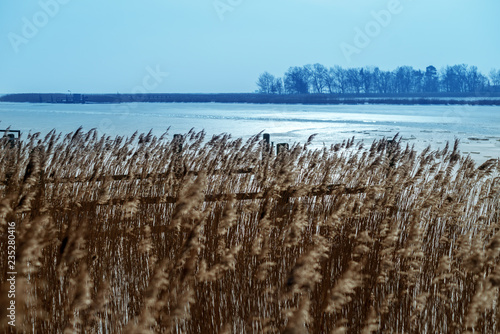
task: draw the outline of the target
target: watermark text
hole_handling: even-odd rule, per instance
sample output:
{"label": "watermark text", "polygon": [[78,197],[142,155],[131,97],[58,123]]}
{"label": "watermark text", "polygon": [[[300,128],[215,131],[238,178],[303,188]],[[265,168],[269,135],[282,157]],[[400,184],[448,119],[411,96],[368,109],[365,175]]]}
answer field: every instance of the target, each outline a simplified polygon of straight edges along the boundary
{"label": "watermark text", "polygon": [[371,11],[372,20],[368,21],[363,27],[356,26],[354,29],[355,34],[352,43],[343,42],[340,44],[340,48],[345,58],[348,62],[352,62],[352,56],[356,54],[360,54],[362,50],[369,46],[372,41],[381,34],[382,30],[390,25],[393,19],[393,17],[402,13],[404,8],[400,0],[389,0],[385,8],[378,11]]}
{"label": "watermark text", "polygon": [[10,32],[7,36],[14,51],[16,53],[20,52],[20,47],[29,43],[29,41],[36,37],[41,29],[43,29],[50,21],[53,18],[59,13],[61,6],[70,2],[72,0],[40,0],[38,3],[40,9],[29,18],[25,17],[21,17],[22,25],[20,33]]}
{"label": "watermark text", "polygon": [[9,325],[15,327],[16,313],[16,302],[15,298],[16,292],[16,256],[15,258],[16,250],[16,227],[15,222],[9,222],[7,232],[8,236],[7,249],[7,279],[9,290],[8,288],[7,295],[8,302],[7,309],[7,316]]}

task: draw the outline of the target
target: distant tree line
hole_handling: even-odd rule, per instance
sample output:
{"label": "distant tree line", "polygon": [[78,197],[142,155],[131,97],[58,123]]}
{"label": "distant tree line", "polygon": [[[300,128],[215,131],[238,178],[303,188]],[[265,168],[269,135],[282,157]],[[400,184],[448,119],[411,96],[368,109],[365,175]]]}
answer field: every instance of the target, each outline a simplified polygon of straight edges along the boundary
{"label": "distant tree line", "polygon": [[306,94],[310,93],[349,94],[377,93],[384,94],[431,93],[469,93],[487,90],[492,86],[500,86],[500,70],[492,70],[488,77],[479,72],[476,66],[469,66],[465,64],[444,67],[439,71],[433,66],[428,66],[425,71],[419,70],[409,66],[401,66],[392,71],[381,70],[377,67],[351,68],[345,68],[338,66],[328,68],[320,64],[316,64],[299,67],[290,67],[282,78],[276,77],[266,71],[259,76],[257,83],[259,93],[268,94]]}

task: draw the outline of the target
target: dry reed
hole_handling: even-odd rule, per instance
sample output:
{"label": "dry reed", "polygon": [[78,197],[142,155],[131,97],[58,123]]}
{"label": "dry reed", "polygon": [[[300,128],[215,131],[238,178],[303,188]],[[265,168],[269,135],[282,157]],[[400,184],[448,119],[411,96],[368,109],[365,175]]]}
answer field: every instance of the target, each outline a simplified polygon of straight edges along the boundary
{"label": "dry reed", "polygon": [[[476,166],[470,157],[460,156],[458,142],[441,150],[416,151],[397,138],[374,141],[368,148],[352,139],[314,151],[299,143],[278,155],[269,152],[257,134],[246,142],[223,135],[207,139],[205,133],[192,131],[172,141],[148,134],[112,138],[78,130],[69,134],[33,134],[13,148],[3,138],[0,143],[0,244],[6,245],[7,222],[17,222],[17,333],[455,333],[474,332],[493,333],[499,331],[500,241],[500,163],[498,159]],[[7,247],[0,248],[1,304],[6,300]],[[15,332],[7,323],[4,307],[0,312],[1,332]]]}

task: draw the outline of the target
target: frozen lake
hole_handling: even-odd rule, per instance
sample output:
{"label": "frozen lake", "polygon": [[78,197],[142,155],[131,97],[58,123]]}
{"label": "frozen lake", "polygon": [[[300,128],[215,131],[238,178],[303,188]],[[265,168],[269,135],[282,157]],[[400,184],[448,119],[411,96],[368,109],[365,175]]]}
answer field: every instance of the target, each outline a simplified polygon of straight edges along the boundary
{"label": "frozen lake", "polygon": [[375,139],[386,137],[392,137],[399,132],[404,142],[414,144],[417,149],[422,149],[430,144],[432,148],[443,147],[446,141],[453,142],[456,137],[461,140],[460,150],[480,162],[492,157],[497,159],[500,155],[500,106],[431,106],[371,105],[270,105],[205,103],[201,104],[166,103],[96,104],[52,104],[0,103],[0,128],[4,129],[8,127],[22,131],[24,138],[28,132],[46,133],[54,128],[59,132],[67,133],[75,130],[82,125],[86,131],[96,127],[101,134],[129,136],[135,131],[146,132],[152,129],[155,134],[161,134],[170,126],[169,134],[188,132],[193,127],[197,130],[204,130],[209,134],[231,133],[235,137],[247,138],[263,130],[271,134],[271,141],[291,143],[305,142],[310,135],[317,134],[312,147],[335,144],[351,136],[369,143]]}

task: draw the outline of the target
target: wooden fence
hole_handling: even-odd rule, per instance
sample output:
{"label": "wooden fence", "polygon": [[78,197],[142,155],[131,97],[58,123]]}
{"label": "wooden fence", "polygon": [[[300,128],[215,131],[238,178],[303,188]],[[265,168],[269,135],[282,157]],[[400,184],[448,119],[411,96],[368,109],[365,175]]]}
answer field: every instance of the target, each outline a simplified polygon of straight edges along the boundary
{"label": "wooden fence", "polygon": [[[53,173],[42,180],[45,184],[62,183],[80,183],[129,180],[162,179],[167,177],[168,173],[152,173],[131,175],[125,174],[117,175],[93,176],[85,178],[78,177],[64,178],[55,178]],[[347,187],[341,184],[333,184],[324,186],[317,186],[310,188],[307,192],[307,196],[323,196],[330,195],[337,191],[342,190],[344,194],[357,194],[366,192],[366,187]],[[228,201],[232,196],[237,200],[249,200],[262,199],[268,196],[268,192],[265,191],[261,192],[242,193],[228,194],[209,194],[205,195],[204,202]],[[178,198],[171,196],[153,196],[149,197],[142,197],[138,200],[144,204],[157,204],[168,203],[172,204],[177,202]],[[290,198],[304,196],[304,191],[295,187],[290,187],[289,189],[279,192],[276,196],[286,203]],[[127,199],[116,198],[101,203],[99,200],[82,202],[81,205],[120,205],[126,203]],[[250,174],[254,172],[254,168],[248,167],[231,171],[235,174]],[[264,141],[271,153],[275,144],[270,141],[270,134],[263,134]],[[289,146],[285,143],[279,143],[277,146],[277,155],[289,150]],[[186,171],[185,175],[198,175],[199,171]],[[211,172],[213,174],[221,174],[228,172],[224,170],[216,170]],[[4,186],[8,184],[8,179],[4,180],[0,180],[0,185]],[[180,140],[179,135],[175,134],[173,140]]]}

